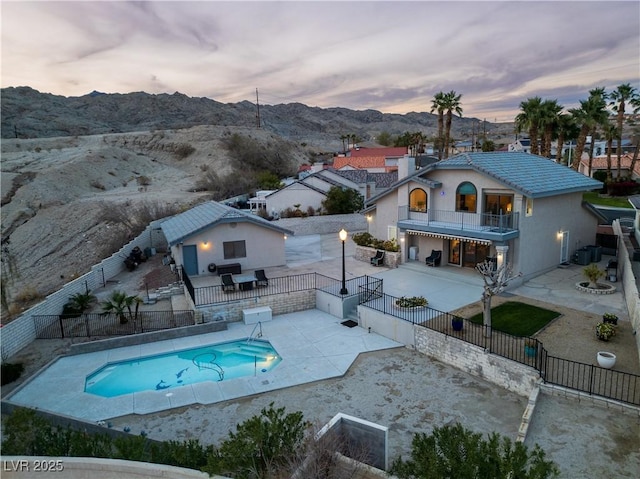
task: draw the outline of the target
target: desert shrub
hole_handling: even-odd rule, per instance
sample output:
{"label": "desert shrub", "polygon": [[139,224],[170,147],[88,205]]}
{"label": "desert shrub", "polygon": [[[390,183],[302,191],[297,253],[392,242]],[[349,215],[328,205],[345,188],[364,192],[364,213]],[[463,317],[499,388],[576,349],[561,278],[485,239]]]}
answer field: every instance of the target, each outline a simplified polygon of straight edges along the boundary
{"label": "desert shrub", "polygon": [[254,189],[255,182],[254,177],[250,172],[238,172],[232,173],[222,176],[218,175],[215,171],[209,170],[200,178],[196,184],[197,191],[208,191],[212,192],[212,199],[217,201],[243,194],[250,190]]}
{"label": "desert shrub", "polygon": [[137,184],[141,186],[147,186],[151,184],[151,179],[148,177],[144,175],[143,175],[136,177]]}
{"label": "desert shrub", "polygon": [[24,365],[21,363],[9,363],[3,362],[1,365],[1,385],[3,386],[12,382],[18,379],[21,375],[24,370]]}
{"label": "desert shrub", "polygon": [[223,144],[229,152],[232,159],[231,165],[234,170],[246,172],[247,170],[256,171],[269,172],[275,175],[279,178],[293,175],[296,171],[296,167],[291,154],[292,148],[290,144],[282,140],[278,140],[265,144],[249,137],[235,133],[230,136],[223,139]]}
{"label": "desert shrub", "polygon": [[26,286],[14,296],[14,301],[17,303],[26,304],[38,301],[42,299],[42,295],[32,286]]}
{"label": "desert shrub", "polygon": [[37,153],[41,152],[42,148],[38,146],[38,147],[35,148],[35,150]]}
{"label": "desert shrub", "polygon": [[314,216],[316,213],[315,209],[311,206],[310,205],[307,209],[306,214],[307,212],[307,216]]}
{"label": "desert shrub", "polygon": [[209,165],[207,164],[201,164],[200,166],[200,170],[204,172],[208,171],[209,169]]}
{"label": "desert shrub", "polygon": [[121,225],[127,230],[130,235],[136,235],[143,231],[149,223],[155,220],[167,217],[181,212],[181,206],[174,204],[166,203],[158,201],[146,201],[133,204],[126,203],[116,204],[104,204],[101,211],[100,220],[106,222]]}
{"label": "desert shrub", "polygon": [[102,183],[97,180],[93,180],[90,184],[91,186],[97,189],[104,190],[106,190],[106,188]]}
{"label": "desert shrub", "polygon": [[175,148],[174,153],[175,157],[179,160],[185,159],[186,158],[195,152],[196,150],[192,145],[185,143],[181,143]]}

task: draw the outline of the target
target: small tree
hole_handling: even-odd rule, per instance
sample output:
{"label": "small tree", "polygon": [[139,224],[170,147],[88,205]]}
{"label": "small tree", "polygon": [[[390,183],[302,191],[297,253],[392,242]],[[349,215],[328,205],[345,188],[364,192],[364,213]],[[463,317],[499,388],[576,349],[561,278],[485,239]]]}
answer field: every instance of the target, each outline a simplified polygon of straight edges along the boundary
{"label": "small tree", "polygon": [[331,215],[336,214],[348,214],[353,213],[362,209],[364,204],[363,196],[357,191],[350,188],[342,188],[334,186],[327,192],[326,198],[322,203],[322,205],[327,214]]}
{"label": "small tree", "polygon": [[509,281],[521,274],[513,275],[511,268],[505,262],[494,270],[494,264],[491,260],[486,260],[476,265],[476,270],[483,276],[484,284],[482,296],[483,310],[483,323],[485,327],[485,337],[491,337],[491,302],[494,295],[499,294],[504,291]]}
{"label": "small tree", "polygon": [[[120,324],[126,324],[129,319],[136,319],[137,317],[139,306],[142,300],[139,296],[128,296],[124,292],[116,290],[111,295],[108,300],[104,301],[102,304],[103,314],[113,313],[117,315],[120,321]],[[132,311],[132,308],[135,304],[135,315]]]}
{"label": "small tree", "polygon": [[605,271],[600,269],[596,263],[591,263],[583,269],[583,272],[589,281],[588,288],[598,289],[598,281],[601,277],[605,276]]}
{"label": "small tree", "polygon": [[460,478],[469,479],[489,478],[494,479],[545,479],[559,476],[559,471],[554,462],[546,460],[544,451],[536,444],[531,453],[522,442],[513,443],[510,439],[495,433],[490,434],[487,439],[483,439],[481,434],[465,429],[461,424],[433,429],[433,434],[429,436],[423,433],[415,434],[412,443],[411,459],[403,461],[401,457],[395,459],[389,472],[401,479],[417,479],[421,478],[438,479]]}

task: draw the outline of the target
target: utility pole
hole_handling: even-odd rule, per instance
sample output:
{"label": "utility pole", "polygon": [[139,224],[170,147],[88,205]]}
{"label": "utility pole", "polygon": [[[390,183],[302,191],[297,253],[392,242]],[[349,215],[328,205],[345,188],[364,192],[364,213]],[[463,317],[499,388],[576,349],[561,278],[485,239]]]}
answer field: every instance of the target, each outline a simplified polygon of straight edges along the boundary
{"label": "utility pole", "polygon": [[258,95],[258,90],[256,87],[256,106],[257,108],[256,113],[256,117],[257,127],[259,128],[261,127],[260,116],[259,102]]}

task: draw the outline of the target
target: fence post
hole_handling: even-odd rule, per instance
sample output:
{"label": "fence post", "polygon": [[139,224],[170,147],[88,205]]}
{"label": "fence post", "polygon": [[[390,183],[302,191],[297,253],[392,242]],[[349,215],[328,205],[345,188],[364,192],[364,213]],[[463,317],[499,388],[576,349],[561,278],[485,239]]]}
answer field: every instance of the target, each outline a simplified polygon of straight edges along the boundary
{"label": "fence post", "polygon": [[63,338],[65,337],[64,330],[63,320],[62,315],[59,315],[58,318],[59,318],[59,322],[61,334],[62,339]]}
{"label": "fence post", "polygon": [[88,315],[84,314],[82,315],[83,317],[85,322],[85,326],[87,335],[87,337],[91,337],[90,332],[89,322]]}

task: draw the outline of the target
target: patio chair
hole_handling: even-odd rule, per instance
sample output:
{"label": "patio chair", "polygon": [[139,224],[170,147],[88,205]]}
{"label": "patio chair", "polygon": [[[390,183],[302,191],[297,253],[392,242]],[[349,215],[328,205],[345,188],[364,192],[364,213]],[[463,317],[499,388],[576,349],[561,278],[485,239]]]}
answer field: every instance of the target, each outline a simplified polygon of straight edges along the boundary
{"label": "patio chair", "polygon": [[384,255],[385,257],[385,252],[383,251],[378,250],[375,256],[371,258],[370,262],[371,262],[372,265],[377,266],[383,265]]}
{"label": "patio chair", "polygon": [[260,269],[255,271],[256,282],[256,286],[268,286],[268,279],[265,274],[264,270]]}
{"label": "patio chair", "polygon": [[226,292],[235,291],[235,283],[233,279],[232,274],[228,273],[221,275],[222,289]]}
{"label": "patio chair", "polygon": [[425,259],[426,266],[430,266],[435,267],[440,265],[441,261],[442,251],[438,250],[432,250],[431,255]]}

